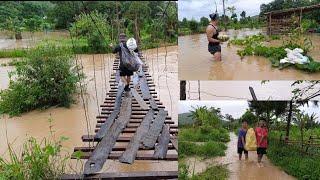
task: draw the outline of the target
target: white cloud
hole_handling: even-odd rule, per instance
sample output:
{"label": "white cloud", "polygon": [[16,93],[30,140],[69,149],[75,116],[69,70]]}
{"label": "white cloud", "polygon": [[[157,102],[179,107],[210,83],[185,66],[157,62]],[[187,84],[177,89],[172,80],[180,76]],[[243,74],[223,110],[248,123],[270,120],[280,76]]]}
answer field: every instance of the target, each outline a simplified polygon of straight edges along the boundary
{"label": "white cloud", "polygon": [[[223,11],[222,0],[214,0],[216,1],[210,0],[179,0],[178,3],[178,7],[179,13],[178,11],[179,19],[182,20],[185,16],[188,20],[193,18],[197,20],[204,16],[207,17],[210,13],[215,12],[216,7],[214,2],[218,3],[217,4],[217,8],[219,15],[223,14]],[[236,13],[239,15],[242,11],[246,11],[247,16],[251,16],[258,15],[260,12],[260,5],[264,3],[268,3],[274,0],[227,0],[225,6],[228,7],[234,6],[236,9]]]}

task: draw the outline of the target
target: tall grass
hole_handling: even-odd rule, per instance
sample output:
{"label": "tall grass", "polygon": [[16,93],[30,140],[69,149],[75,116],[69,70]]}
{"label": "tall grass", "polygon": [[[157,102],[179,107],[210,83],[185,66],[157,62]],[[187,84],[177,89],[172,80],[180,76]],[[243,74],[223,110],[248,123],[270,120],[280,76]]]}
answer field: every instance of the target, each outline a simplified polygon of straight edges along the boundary
{"label": "tall grass", "polygon": [[212,165],[205,170],[205,171],[195,175],[188,176],[189,172],[188,167],[187,165],[183,163],[179,163],[179,179],[182,180],[220,180],[224,180],[228,178],[228,174],[229,172],[226,166],[227,165]]}
{"label": "tall grass", "polygon": [[224,152],[227,148],[227,147],[224,143],[220,142],[210,141],[200,144],[192,142],[183,141],[179,141],[179,158],[183,158],[187,156],[199,156],[205,158],[220,156],[224,156],[225,154],[225,152]]}
{"label": "tall grass", "polygon": [[320,179],[320,157],[318,156],[310,156],[305,154],[300,151],[300,147],[296,146],[293,146],[285,145],[274,139],[274,140],[269,141],[268,153],[268,157],[271,161],[271,162],[277,166],[280,166],[284,171],[293,176],[299,179],[304,180],[306,179],[311,180],[316,180]]}
{"label": "tall grass", "polygon": [[228,131],[226,129],[220,128],[216,128],[201,126],[199,127],[194,128],[190,127],[185,127],[180,129],[179,136],[179,140],[182,141],[202,142],[211,141],[227,142],[230,140]]}
{"label": "tall grass", "polygon": [[23,148],[21,153],[15,152],[9,144],[9,159],[7,160],[0,158],[0,179],[7,180],[5,179],[24,180],[47,179],[57,179],[65,172],[66,160],[70,157],[62,157],[60,154],[62,148],[61,143],[67,139],[63,137],[58,141],[51,141],[45,138],[39,143],[35,138],[30,138],[24,143]]}

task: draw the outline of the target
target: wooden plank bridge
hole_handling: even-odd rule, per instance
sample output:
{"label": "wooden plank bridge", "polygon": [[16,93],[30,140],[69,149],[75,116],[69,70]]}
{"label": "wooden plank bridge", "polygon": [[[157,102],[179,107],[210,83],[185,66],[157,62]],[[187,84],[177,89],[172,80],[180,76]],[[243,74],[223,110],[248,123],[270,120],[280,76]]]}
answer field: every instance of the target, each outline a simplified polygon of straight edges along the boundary
{"label": "wooden plank bridge", "polygon": [[[160,101],[155,90],[155,85],[148,71],[148,66],[144,66],[138,82],[135,86],[132,82],[130,85],[130,92],[125,92],[123,84],[121,86],[118,68],[120,61],[117,56],[112,67],[115,72],[111,77],[110,84],[110,89],[105,99],[104,104],[100,105],[101,113],[97,117],[97,122],[95,131],[96,135],[82,135],[82,142],[95,142],[93,147],[75,147],[73,152],[81,151],[81,159],[87,159],[84,167],[84,171],[82,175],[70,174],[64,174],[61,179],[174,179],[178,178],[178,171],[161,171],[129,172],[100,172],[107,159],[119,160],[121,163],[133,164],[134,160],[165,161],[178,161],[178,145],[177,141],[178,127],[168,115],[164,105]],[[140,58],[144,60],[141,54],[139,54]]]}

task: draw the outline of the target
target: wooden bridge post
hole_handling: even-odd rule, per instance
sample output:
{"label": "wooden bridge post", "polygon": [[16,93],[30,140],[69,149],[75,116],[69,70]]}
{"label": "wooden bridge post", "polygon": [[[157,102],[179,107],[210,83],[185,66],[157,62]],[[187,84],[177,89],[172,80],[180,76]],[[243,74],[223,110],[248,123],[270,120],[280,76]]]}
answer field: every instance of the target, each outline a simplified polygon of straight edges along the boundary
{"label": "wooden bridge post", "polygon": [[180,100],[186,100],[186,81],[180,81]]}

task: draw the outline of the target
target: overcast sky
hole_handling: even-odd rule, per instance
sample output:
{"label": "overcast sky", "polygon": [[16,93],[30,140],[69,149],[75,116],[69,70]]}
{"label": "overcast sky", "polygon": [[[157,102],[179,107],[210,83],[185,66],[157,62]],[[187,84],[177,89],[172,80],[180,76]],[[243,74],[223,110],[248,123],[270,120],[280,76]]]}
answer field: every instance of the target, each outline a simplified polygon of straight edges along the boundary
{"label": "overcast sky", "polygon": [[[179,20],[181,20],[185,17],[189,20],[193,18],[197,20],[204,16],[207,17],[210,13],[215,12],[216,6],[215,7],[215,2],[217,3],[217,7],[219,15],[223,14],[222,0],[179,0],[178,3],[178,12]],[[270,2],[274,0],[226,0],[225,7],[229,7],[234,6],[236,9],[235,13],[236,12],[239,18],[239,14],[243,11],[246,11],[247,16],[251,16],[258,15],[260,12],[260,5],[264,3],[265,4]]]}
{"label": "overcast sky", "polygon": [[[245,112],[248,107],[248,102],[239,100],[240,101],[228,100],[217,100],[215,101],[180,101],[179,104],[179,114],[182,113],[188,112],[193,109],[192,108],[192,107],[203,106],[221,108],[221,111],[223,115],[227,114],[231,114],[234,118],[239,118]],[[312,104],[314,103],[309,103],[309,108],[306,104],[304,107],[300,107],[300,109],[308,113],[309,114],[316,113],[318,118],[318,121],[320,121],[320,107],[317,107]]]}

